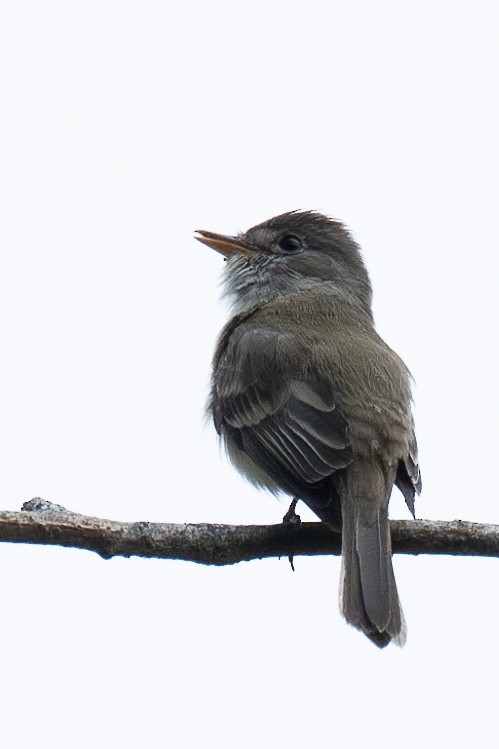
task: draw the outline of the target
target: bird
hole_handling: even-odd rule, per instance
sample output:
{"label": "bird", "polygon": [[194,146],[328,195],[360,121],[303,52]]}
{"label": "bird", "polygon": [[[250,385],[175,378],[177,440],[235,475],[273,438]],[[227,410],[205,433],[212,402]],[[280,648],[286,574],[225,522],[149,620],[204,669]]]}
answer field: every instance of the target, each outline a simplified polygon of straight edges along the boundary
{"label": "bird", "polygon": [[412,410],[411,375],[403,361],[376,333],[372,310],[372,286],[359,246],[343,223],[316,211],[294,210],[274,217],[233,236],[198,229],[195,238],[224,256],[223,293],[230,305],[230,318],[220,334],[213,359],[210,395],[207,410],[235,468],[255,486],[303,501],[321,521],[342,533],[342,568],[340,586],[340,608],[345,619],[381,649],[390,643],[405,644],[406,626],[393,571],[388,506],[393,486],[397,486],[415,518],[415,495],[422,491]]}

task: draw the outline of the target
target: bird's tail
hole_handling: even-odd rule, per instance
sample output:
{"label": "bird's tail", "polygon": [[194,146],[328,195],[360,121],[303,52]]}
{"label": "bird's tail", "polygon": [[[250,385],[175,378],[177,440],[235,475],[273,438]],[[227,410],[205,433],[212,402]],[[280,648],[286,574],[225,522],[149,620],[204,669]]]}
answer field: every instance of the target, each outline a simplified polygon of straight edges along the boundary
{"label": "bird's tail", "polygon": [[402,646],[405,642],[406,628],[397,590],[392,563],[390,531],[388,516],[388,503],[391,485],[381,471],[360,471],[347,469],[346,480],[341,492],[342,518],[342,577],[340,591],[340,606],[345,619],[354,626],[361,630],[381,649],[392,641]]}

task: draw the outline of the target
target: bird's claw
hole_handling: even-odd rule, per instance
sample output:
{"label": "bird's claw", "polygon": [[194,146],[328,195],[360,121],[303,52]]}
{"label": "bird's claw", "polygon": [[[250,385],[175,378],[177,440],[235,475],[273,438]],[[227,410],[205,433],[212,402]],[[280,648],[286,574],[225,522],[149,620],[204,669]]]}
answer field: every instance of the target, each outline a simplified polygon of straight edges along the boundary
{"label": "bird's claw", "polygon": [[301,519],[299,515],[296,514],[296,507],[299,500],[296,498],[294,498],[291,503],[289,508],[283,518],[283,523],[289,523],[297,525],[301,524]]}

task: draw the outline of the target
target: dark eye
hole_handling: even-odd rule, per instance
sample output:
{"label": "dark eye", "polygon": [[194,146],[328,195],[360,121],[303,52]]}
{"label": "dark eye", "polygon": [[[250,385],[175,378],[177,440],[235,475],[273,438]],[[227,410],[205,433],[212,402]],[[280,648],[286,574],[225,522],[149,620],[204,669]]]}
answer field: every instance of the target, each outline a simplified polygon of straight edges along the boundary
{"label": "dark eye", "polygon": [[301,249],[302,245],[300,238],[296,236],[291,234],[287,234],[280,239],[278,243],[279,248],[286,252],[295,252]]}

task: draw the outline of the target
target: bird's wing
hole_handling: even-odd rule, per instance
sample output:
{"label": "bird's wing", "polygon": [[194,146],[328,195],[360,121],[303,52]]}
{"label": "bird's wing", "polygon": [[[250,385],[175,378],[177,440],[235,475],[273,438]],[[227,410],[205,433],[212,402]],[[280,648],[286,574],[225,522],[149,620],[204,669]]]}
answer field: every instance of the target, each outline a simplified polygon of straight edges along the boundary
{"label": "bird's wing", "polygon": [[303,367],[304,352],[293,351],[294,339],[271,330],[233,324],[232,330],[225,330],[215,357],[211,407],[217,431],[231,441],[282,487],[295,494],[306,485],[315,486],[351,462],[352,456],[346,420],[337,408],[331,383],[321,382],[312,366]]}
{"label": "bird's wing", "polygon": [[421,493],[422,483],[420,471],[418,463],[418,454],[416,438],[413,430],[408,452],[404,459],[400,461],[398,466],[395,483],[403,495],[406,503],[414,518],[415,516],[415,495]]}

